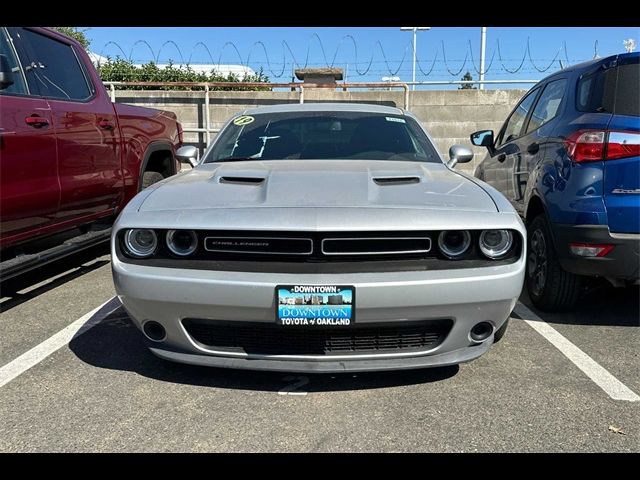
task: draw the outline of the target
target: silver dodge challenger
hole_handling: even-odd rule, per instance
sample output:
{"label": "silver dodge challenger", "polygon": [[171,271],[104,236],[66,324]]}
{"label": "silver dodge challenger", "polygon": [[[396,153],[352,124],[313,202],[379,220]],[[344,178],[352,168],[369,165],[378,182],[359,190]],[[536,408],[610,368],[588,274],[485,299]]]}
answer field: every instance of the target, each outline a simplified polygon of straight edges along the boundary
{"label": "silver dodge challenger", "polygon": [[525,261],[525,227],[516,212],[502,194],[477,179],[452,170],[455,162],[468,162],[474,156],[467,147],[453,146],[445,163],[428,134],[411,113],[397,108],[371,105],[328,103],[272,106],[247,110],[229,120],[198,162],[193,147],[183,147],[177,154],[195,167],[142,190],[121,213],[114,226],[111,243],[113,276],[118,296],[155,355],[176,362],[223,367],[306,372],[329,372],[419,368],[457,364],[478,358],[502,337],[523,284]]}

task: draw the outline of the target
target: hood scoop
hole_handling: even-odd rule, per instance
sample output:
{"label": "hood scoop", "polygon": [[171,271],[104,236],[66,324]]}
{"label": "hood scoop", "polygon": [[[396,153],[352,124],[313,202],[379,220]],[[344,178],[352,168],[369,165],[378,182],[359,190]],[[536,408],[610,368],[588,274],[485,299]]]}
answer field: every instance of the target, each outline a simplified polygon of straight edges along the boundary
{"label": "hood scoop", "polygon": [[219,179],[219,183],[229,184],[244,185],[259,185],[265,182],[265,177],[234,176],[220,176]]}
{"label": "hood scoop", "polygon": [[420,182],[420,178],[416,176],[396,176],[392,177],[376,177],[372,179],[377,185],[384,186],[398,185],[413,184]]}

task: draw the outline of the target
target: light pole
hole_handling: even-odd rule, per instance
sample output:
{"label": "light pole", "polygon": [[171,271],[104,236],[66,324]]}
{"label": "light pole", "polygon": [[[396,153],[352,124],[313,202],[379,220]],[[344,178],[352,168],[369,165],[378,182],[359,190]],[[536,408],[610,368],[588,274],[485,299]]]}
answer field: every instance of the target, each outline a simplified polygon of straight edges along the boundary
{"label": "light pole", "polygon": [[412,90],[415,90],[416,72],[416,41],[417,31],[419,30],[421,31],[430,30],[430,27],[400,27],[401,31],[413,31],[413,37],[412,44],[413,48],[412,77],[412,82],[415,82],[412,86]]}
{"label": "light pole", "polygon": [[[480,74],[479,76],[480,82],[484,81],[485,77],[485,63],[486,41],[486,31],[487,27],[481,27],[481,41],[480,64]],[[484,84],[480,83],[479,86],[480,90],[484,90]]]}

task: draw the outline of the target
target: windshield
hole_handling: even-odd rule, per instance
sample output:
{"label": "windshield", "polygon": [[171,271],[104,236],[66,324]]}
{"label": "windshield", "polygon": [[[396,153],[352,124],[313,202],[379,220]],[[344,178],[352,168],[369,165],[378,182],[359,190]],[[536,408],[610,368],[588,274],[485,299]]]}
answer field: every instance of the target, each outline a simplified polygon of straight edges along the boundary
{"label": "windshield", "polygon": [[285,112],[238,116],[224,129],[204,159],[204,163],[228,161],[300,159],[350,159],[416,161],[441,163],[440,157],[424,132],[413,118],[407,116],[362,112],[317,112]]}

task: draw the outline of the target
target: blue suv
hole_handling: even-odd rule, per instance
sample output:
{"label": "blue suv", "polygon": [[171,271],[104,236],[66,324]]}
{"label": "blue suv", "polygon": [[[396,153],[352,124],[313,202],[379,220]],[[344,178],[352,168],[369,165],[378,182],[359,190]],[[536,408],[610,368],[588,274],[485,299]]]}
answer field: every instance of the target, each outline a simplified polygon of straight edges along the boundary
{"label": "blue suv", "polygon": [[545,78],[527,93],[511,113],[495,138],[492,130],[471,133],[472,144],[487,147],[488,153],[475,171],[475,176],[501,191],[512,203],[526,222],[528,231],[527,273],[525,282],[532,302],[540,309],[555,311],[570,309],[579,297],[584,276],[601,276],[617,286],[639,282],[640,212],[640,53],[628,53],[595,60],[567,68]]}

